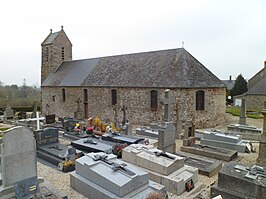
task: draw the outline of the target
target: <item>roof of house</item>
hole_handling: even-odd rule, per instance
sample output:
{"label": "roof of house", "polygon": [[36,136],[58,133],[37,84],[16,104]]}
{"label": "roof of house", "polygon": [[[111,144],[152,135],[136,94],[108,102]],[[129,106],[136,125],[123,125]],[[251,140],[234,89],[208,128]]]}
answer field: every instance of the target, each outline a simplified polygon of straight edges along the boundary
{"label": "roof of house", "polygon": [[244,94],[247,95],[266,95],[266,77],[263,78],[255,85],[249,90]]}
{"label": "roof of house", "polygon": [[188,52],[183,48],[177,48],[179,49],[174,49],[148,52],[129,54],[104,57],[64,62],[59,66],[55,72],[49,75],[42,85],[43,86],[89,86],[112,87],[131,87],[174,88],[185,88],[226,87],[221,80],[220,80],[196,59]]}

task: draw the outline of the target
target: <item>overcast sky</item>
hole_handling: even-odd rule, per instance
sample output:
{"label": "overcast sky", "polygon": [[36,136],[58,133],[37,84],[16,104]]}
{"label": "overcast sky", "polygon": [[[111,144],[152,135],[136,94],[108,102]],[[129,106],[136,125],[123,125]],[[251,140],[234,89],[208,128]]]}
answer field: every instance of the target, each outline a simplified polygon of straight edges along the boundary
{"label": "overcast sky", "polygon": [[49,33],[51,28],[55,32],[59,31],[62,25],[73,45],[73,59],[81,59],[112,55],[178,48],[182,47],[182,41],[184,41],[184,48],[196,58],[220,79],[228,79],[230,74],[235,79],[241,73],[247,80],[263,68],[266,57],[266,0],[160,0],[78,0],[74,1],[66,0],[47,0],[43,1],[31,0],[10,0],[1,2],[0,13],[0,39],[1,43],[0,52],[0,81],[7,85],[13,84],[22,85],[25,78],[28,86],[35,85],[40,86],[41,52],[41,43]]}

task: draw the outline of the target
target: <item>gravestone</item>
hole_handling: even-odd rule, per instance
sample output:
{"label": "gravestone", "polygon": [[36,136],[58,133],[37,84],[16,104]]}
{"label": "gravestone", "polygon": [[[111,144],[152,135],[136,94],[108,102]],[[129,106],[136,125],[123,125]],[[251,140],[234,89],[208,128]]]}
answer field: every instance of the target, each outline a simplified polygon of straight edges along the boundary
{"label": "gravestone", "polygon": [[10,129],[4,132],[3,137],[3,142],[1,145],[1,168],[0,178],[2,175],[2,180],[0,184],[0,198],[19,198],[23,199],[30,198],[46,198],[47,195],[57,198],[67,199],[68,198],[65,194],[58,190],[51,184],[43,179],[37,177],[37,171],[36,148],[36,143],[33,136],[32,130],[25,127],[19,126]]}
{"label": "gravestone", "polygon": [[46,124],[51,124],[55,123],[55,114],[50,114],[52,115],[45,115],[45,120]]}
{"label": "gravestone", "polygon": [[62,125],[65,131],[68,132],[72,132],[77,122],[78,124],[79,122],[80,121],[74,118],[64,117],[62,119]]}
{"label": "gravestone", "polygon": [[36,112],[37,114],[37,102],[38,101],[34,100],[33,107],[33,112],[31,116],[31,118],[36,118],[37,116]]}
{"label": "gravestone", "polygon": [[[63,144],[59,143],[59,138],[58,140],[59,133],[57,128],[49,127],[43,129],[34,131],[34,135],[36,140],[37,148],[37,156],[42,159],[55,165],[57,165],[61,162],[65,160],[70,154],[69,153],[69,147]],[[76,150],[75,154],[76,153],[78,157],[80,157],[84,154],[79,150]]]}
{"label": "gravestone", "polygon": [[27,113],[25,111],[22,111],[18,112],[18,118],[19,120],[23,119],[27,119]]}
{"label": "gravestone", "polygon": [[133,166],[128,165],[123,161],[117,159],[115,155],[111,154],[108,155],[103,153],[89,153],[76,161],[76,171],[70,174],[70,186],[75,190],[80,193],[89,198],[110,199],[125,199],[130,198],[135,199],[144,198],[151,192],[156,191],[161,193],[166,194],[165,187],[153,181],[149,181],[148,173],[140,169]]}
{"label": "gravestone", "polygon": [[158,142],[158,149],[162,150],[162,151],[171,153],[175,153],[176,149],[176,145],[175,140],[176,135],[175,128],[172,122],[167,122],[163,125],[158,125],[157,127],[159,135]]}
{"label": "gravestone", "polygon": [[262,133],[261,138],[259,146],[259,153],[256,163],[257,161],[257,164],[262,166],[265,167],[266,167],[266,100],[264,103],[264,107],[262,111],[263,117],[264,115],[263,124],[263,135]]}
{"label": "gravestone", "polygon": [[170,153],[164,152],[150,145],[134,144],[123,149],[122,155],[122,159],[125,161],[140,167],[144,169],[149,173],[149,179],[159,183],[165,186],[166,190],[174,194],[179,195],[183,193],[186,189],[186,184],[191,181],[193,185],[198,181],[198,169],[196,168],[184,165],[184,158]]}
{"label": "gravestone", "polygon": [[81,111],[80,104],[82,101],[79,97],[76,102],[77,104],[77,109],[74,113],[74,117],[78,120],[80,120],[84,118],[83,116],[83,112]]}
{"label": "gravestone", "polygon": [[182,126],[184,130],[183,139],[183,146],[190,146],[195,144],[195,139],[196,141],[195,134],[195,126],[193,122],[191,121],[187,121],[185,125],[184,123],[183,126]]}
{"label": "gravestone", "polygon": [[128,121],[126,115],[126,113],[127,107],[123,105],[122,109],[121,110],[123,113],[122,128]]}
{"label": "gravestone", "polygon": [[241,107],[240,111],[239,124],[244,125],[246,125],[246,106],[245,99],[241,99]]}
{"label": "gravestone", "polygon": [[8,104],[7,106],[4,113],[5,113],[4,116],[5,114],[5,119],[13,119],[14,117],[14,111]]}
{"label": "gravestone", "polygon": [[14,127],[4,132],[3,137],[3,142],[1,145],[1,157],[2,179],[2,185],[0,188],[0,197],[4,197],[9,194],[14,194],[15,196],[14,190],[15,184],[24,181],[22,180],[27,180],[32,179],[31,186],[36,186],[32,190],[28,192],[28,196],[34,194],[38,191],[37,177],[36,154],[36,147],[32,132],[30,129],[23,127]]}
{"label": "gravestone", "polygon": [[218,183],[211,187],[211,197],[214,197],[220,195],[225,199],[247,199],[245,198],[254,199],[260,199],[265,198],[266,194],[266,172],[265,168],[255,165],[251,166],[247,165],[240,165],[237,163],[230,162],[232,163],[226,163],[223,167],[219,172],[218,177]]}
{"label": "gravestone", "polygon": [[248,152],[246,153],[250,153],[252,150],[252,145],[250,141],[244,140],[239,136],[229,135],[227,135],[217,131],[212,131],[206,130],[203,134],[203,136],[200,141],[200,144],[203,145],[213,146],[216,147],[229,149],[237,151],[243,153]]}

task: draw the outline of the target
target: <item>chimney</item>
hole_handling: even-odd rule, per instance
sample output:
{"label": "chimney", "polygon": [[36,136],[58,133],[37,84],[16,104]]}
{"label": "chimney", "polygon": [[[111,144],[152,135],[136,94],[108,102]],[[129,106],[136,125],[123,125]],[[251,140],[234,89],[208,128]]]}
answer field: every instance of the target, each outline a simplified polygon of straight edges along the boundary
{"label": "chimney", "polygon": [[264,68],[266,68],[266,61],[264,61]]}
{"label": "chimney", "polygon": [[230,82],[232,80],[232,76],[230,74],[229,78]]}

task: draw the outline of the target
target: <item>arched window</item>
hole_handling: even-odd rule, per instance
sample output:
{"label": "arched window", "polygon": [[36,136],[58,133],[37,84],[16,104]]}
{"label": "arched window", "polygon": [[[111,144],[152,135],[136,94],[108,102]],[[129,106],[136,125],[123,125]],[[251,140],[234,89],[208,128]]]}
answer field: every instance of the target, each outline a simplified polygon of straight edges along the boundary
{"label": "arched window", "polygon": [[85,89],[83,91],[84,98],[84,102],[87,102],[88,100],[88,91],[89,90]]}
{"label": "arched window", "polygon": [[114,89],[112,90],[111,91],[112,105],[116,105],[117,103],[117,90]]}
{"label": "arched window", "polygon": [[66,98],[66,94],[65,89],[62,89],[62,102],[65,102]]}
{"label": "arched window", "polygon": [[205,96],[204,91],[200,90],[201,91],[197,91],[196,94],[196,110],[204,110],[205,98]]}
{"label": "arched window", "polygon": [[158,107],[158,92],[156,90],[152,90],[150,93],[151,103],[151,109],[152,109],[156,110]]}

